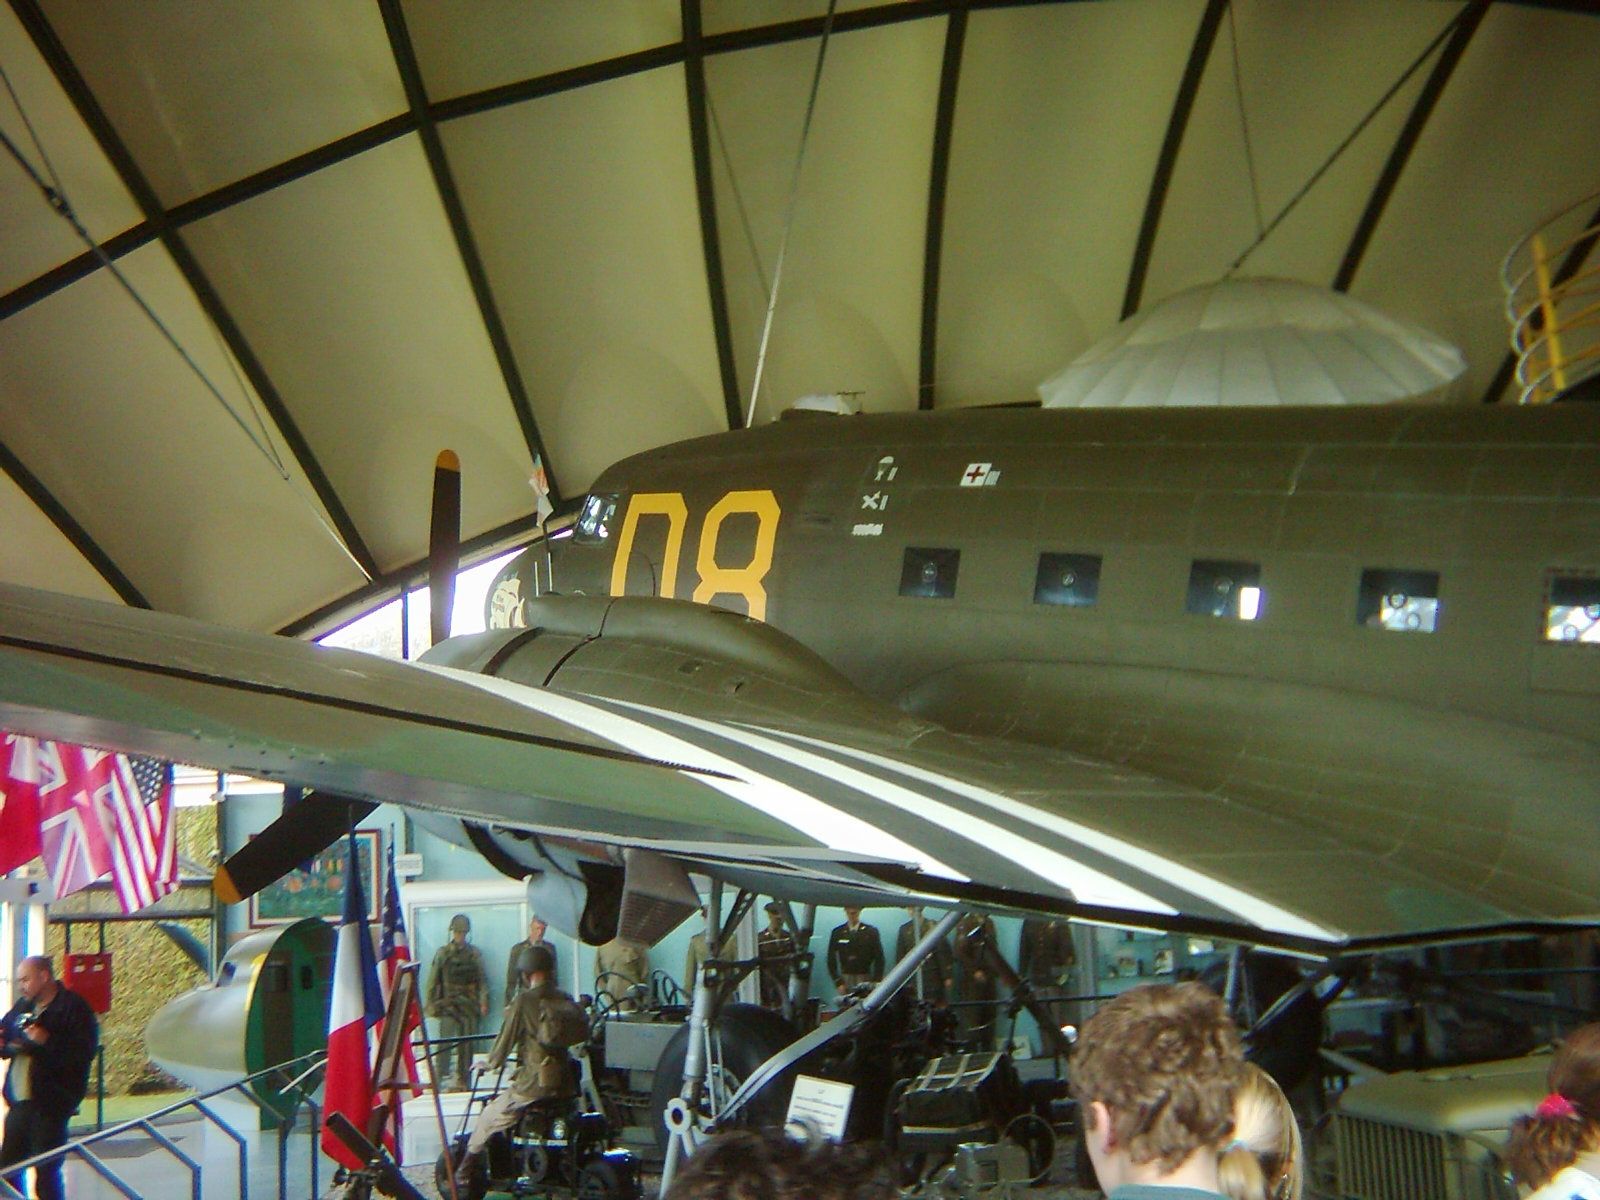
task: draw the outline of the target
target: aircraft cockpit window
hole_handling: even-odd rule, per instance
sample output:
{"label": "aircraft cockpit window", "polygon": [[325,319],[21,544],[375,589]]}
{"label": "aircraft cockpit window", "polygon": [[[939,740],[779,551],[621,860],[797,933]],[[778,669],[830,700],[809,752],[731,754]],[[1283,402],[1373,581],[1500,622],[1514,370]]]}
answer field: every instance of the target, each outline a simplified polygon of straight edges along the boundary
{"label": "aircraft cockpit window", "polygon": [[1185,609],[1192,614],[1250,621],[1260,617],[1264,604],[1264,594],[1260,585],[1261,569],[1259,564],[1224,560],[1197,560],[1192,564]]}
{"label": "aircraft cockpit window", "polygon": [[1550,580],[1545,623],[1545,640],[1570,644],[1600,645],[1600,577],[1553,575]]}
{"label": "aircraft cockpit window", "polygon": [[910,547],[905,550],[899,595],[926,598],[954,598],[959,566],[960,551],[952,549]]}
{"label": "aircraft cockpit window", "polygon": [[1098,555],[1046,552],[1039,556],[1034,595],[1034,604],[1076,607],[1087,607],[1096,604],[1102,559]]}
{"label": "aircraft cockpit window", "polygon": [[1432,633],[1436,631],[1439,614],[1439,575],[1435,572],[1387,569],[1369,569],[1362,572],[1356,617],[1358,625],[1387,631]]}
{"label": "aircraft cockpit window", "polygon": [[597,543],[606,540],[611,534],[616,513],[621,497],[614,493],[607,494],[595,493],[585,497],[575,529],[574,540],[580,543]]}

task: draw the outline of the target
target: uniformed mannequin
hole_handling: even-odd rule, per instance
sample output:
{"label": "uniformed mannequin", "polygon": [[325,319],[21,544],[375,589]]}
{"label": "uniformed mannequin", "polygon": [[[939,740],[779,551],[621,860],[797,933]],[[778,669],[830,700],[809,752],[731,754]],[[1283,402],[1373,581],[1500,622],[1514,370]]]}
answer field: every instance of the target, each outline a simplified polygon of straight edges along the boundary
{"label": "uniformed mannequin", "polygon": [[[683,986],[684,990],[692,996],[703,964],[714,955],[710,953],[707,931],[703,928],[691,937],[686,957]],[[703,927],[708,919],[708,911],[703,905],[700,910],[700,921]],[[726,942],[719,946],[716,957],[720,959],[723,951],[728,947]]]}
{"label": "uniformed mannequin", "polygon": [[784,1007],[793,970],[792,958],[797,948],[795,938],[785,924],[783,907],[778,901],[771,901],[765,907],[769,925],[758,934],[759,977],[761,1005],[776,1010]]}
{"label": "uniformed mannequin", "polygon": [[1030,984],[1036,999],[1049,1005],[1049,1011],[1059,1025],[1073,1015],[1066,1012],[1059,998],[1072,993],[1071,972],[1076,962],[1076,950],[1071,926],[1067,921],[1030,917],[1023,920],[1018,963],[1018,974]]}
{"label": "uniformed mannequin", "polygon": [[830,936],[827,954],[828,968],[840,995],[863,983],[876,982],[884,975],[885,959],[877,928],[861,921],[861,908],[848,906],[844,911],[847,921],[835,927]]}
{"label": "uniformed mannequin", "polygon": [[503,1066],[514,1049],[519,1064],[511,1085],[489,1102],[472,1129],[463,1158],[456,1168],[457,1188],[471,1189],[478,1162],[491,1135],[515,1126],[523,1109],[536,1101],[574,1095],[577,1081],[566,1047],[546,1045],[539,1040],[540,1025],[549,1007],[558,1004],[575,1008],[572,998],[552,984],[555,956],[546,946],[526,948],[519,958],[518,998],[508,1008],[499,1033],[484,1064],[491,1072]]}
{"label": "uniformed mannequin", "polygon": [[[458,913],[449,921],[450,940],[436,952],[431,964],[426,991],[427,1014],[438,1021],[437,1035],[441,1040],[477,1034],[480,1020],[488,1015],[488,980],[482,953],[466,940],[472,924],[466,915]],[[463,1041],[453,1046],[447,1045],[436,1056],[433,1066],[435,1079],[443,1086],[452,1053],[456,1055],[456,1068],[453,1078],[453,1086],[460,1091],[468,1086],[467,1070],[472,1058],[473,1042]]]}
{"label": "uniformed mannequin", "polygon": [[998,948],[995,925],[990,917],[967,913],[955,927],[953,951],[958,966],[957,979],[957,999],[969,1003],[960,1010],[967,1038],[980,1049],[993,1048],[997,1012],[993,1002],[997,994],[997,983],[992,973],[984,964],[983,942]]}
{"label": "uniformed mannequin", "polygon": [[[536,913],[530,916],[527,938],[513,945],[508,955],[504,996],[504,1003],[508,1008],[521,986],[522,977],[518,969],[522,950],[535,945],[545,947],[551,951],[553,962],[557,962],[554,945],[546,940],[547,923]],[[551,973],[551,984],[559,985],[559,969],[553,965]]]}
{"label": "uniformed mannequin", "polygon": [[[932,952],[919,967],[916,986],[921,999],[940,1005],[947,1003],[954,987],[954,962],[949,940],[941,938]],[[906,910],[911,919],[901,925],[896,936],[897,960],[905,958],[936,923],[924,916],[920,906],[910,906]]]}
{"label": "uniformed mannequin", "polygon": [[650,964],[648,948],[644,943],[621,937],[617,937],[597,949],[596,956],[597,989],[610,996],[620,1011],[634,1011],[638,1006],[637,999],[629,993],[633,986],[646,984],[650,975]]}

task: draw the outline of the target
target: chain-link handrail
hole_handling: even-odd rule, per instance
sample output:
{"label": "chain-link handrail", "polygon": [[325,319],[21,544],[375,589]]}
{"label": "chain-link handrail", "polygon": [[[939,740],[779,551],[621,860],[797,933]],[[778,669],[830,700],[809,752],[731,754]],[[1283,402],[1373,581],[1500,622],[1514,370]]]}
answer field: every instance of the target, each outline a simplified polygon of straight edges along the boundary
{"label": "chain-link handrail", "polygon": [[1501,265],[1501,279],[1506,295],[1506,314],[1511,330],[1510,344],[1517,357],[1518,403],[1546,403],[1574,385],[1600,373],[1600,263],[1586,264],[1600,235],[1600,221],[1579,215],[1594,210],[1600,191],[1581,198],[1547,217],[1512,247]]}
{"label": "chain-link handrail", "polygon": [[[143,1200],[143,1196],[89,1148],[92,1144],[137,1130],[149,1134],[156,1145],[189,1171],[191,1200],[202,1200],[203,1165],[182,1152],[172,1140],[157,1130],[154,1122],[190,1107],[213,1124],[238,1146],[239,1200],[249,1200],[249,1149],[247,1140],[205,1103],[236,1091],[279,1123],[279,1153],[278,1192],[280,1200],[287,1200],[287,1137],[301,1106],[308,1108],[313,1130],[320,1121],[320,1111],[304,1084],[326,1061],[326,1051],[319,1049],[146,1114],[72,1140],[54,1149],[6,1167],[0,1178],[0,1197],[27,1200],[10,1181],[24,1171],[74,1154],[127,1200]],[[252,1085],[261,1082],[278,1082],[277,1094],[292,1099],[286,1114],[255,1093]],[[318,1194],[317,1144],[313,1137],[310,1166],[312,1195]]]}

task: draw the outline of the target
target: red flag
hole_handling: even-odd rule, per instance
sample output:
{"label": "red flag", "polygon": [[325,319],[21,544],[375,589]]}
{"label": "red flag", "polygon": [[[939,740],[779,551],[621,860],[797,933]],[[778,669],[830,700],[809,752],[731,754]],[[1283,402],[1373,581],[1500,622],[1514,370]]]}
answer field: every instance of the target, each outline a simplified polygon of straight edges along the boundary
{"label": "red flag", "polygon": [[40,774],[36,740],[19,735],[6,734],[0,746],[0,874],[4,874],[38,857],[42,851],[39,824]]}
{"label": "red flag", "polygon": [[[392,845],[389,852],[379,948],[381,991],[387,1013],[395,982],[403,966],[410,962],[408,939],[400,903]],[[412,1097],[421,1095],[418,1067],[411,1036],[421,1022],[413,992],[413,1002],[402,1016],[402,1062]],[[384,1142],[399,1163],[403,1161],[401,1152],[403,1115],[400,1104],[395,1103],[384,1132]],[[377,1037],[382,1040],[382,1022]]]}
{"label": "red flag", "polygon": [[322,1148],[329,1156],[349,1168],[357,1169],[365,1164],[328,1129],[327,1120],[336,1112],[344,1114],[357,1129],[367,1133],[374,1101],[372,1070],[373,1031],[384,1015],[372,940],[368,928],[356,843],[353,835],[349,841],[349,861],[343,919],[338,931],[328,1028],[328,1051],[324,1094]]}

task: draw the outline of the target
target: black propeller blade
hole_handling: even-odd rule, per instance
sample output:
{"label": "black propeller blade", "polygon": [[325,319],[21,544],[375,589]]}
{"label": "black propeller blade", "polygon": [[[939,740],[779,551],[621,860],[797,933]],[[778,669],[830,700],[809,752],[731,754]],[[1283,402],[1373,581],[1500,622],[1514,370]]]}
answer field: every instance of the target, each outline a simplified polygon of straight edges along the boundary
{"label": "black propeller blade", "polygon": [[326,849],[374,810],[378,805],[314,792],[282,814],[218,868],[213,881],[214,894],[225,903],[239,903]]}
{"label": "black propeller blade", "polygon": [[430,601],[430,624],[432,644],[436,645],[449,637],[456,578],[459,567],[461,477],[459,460],[455,453],[447,449],[438,454],[434,475],[428,561]]}

